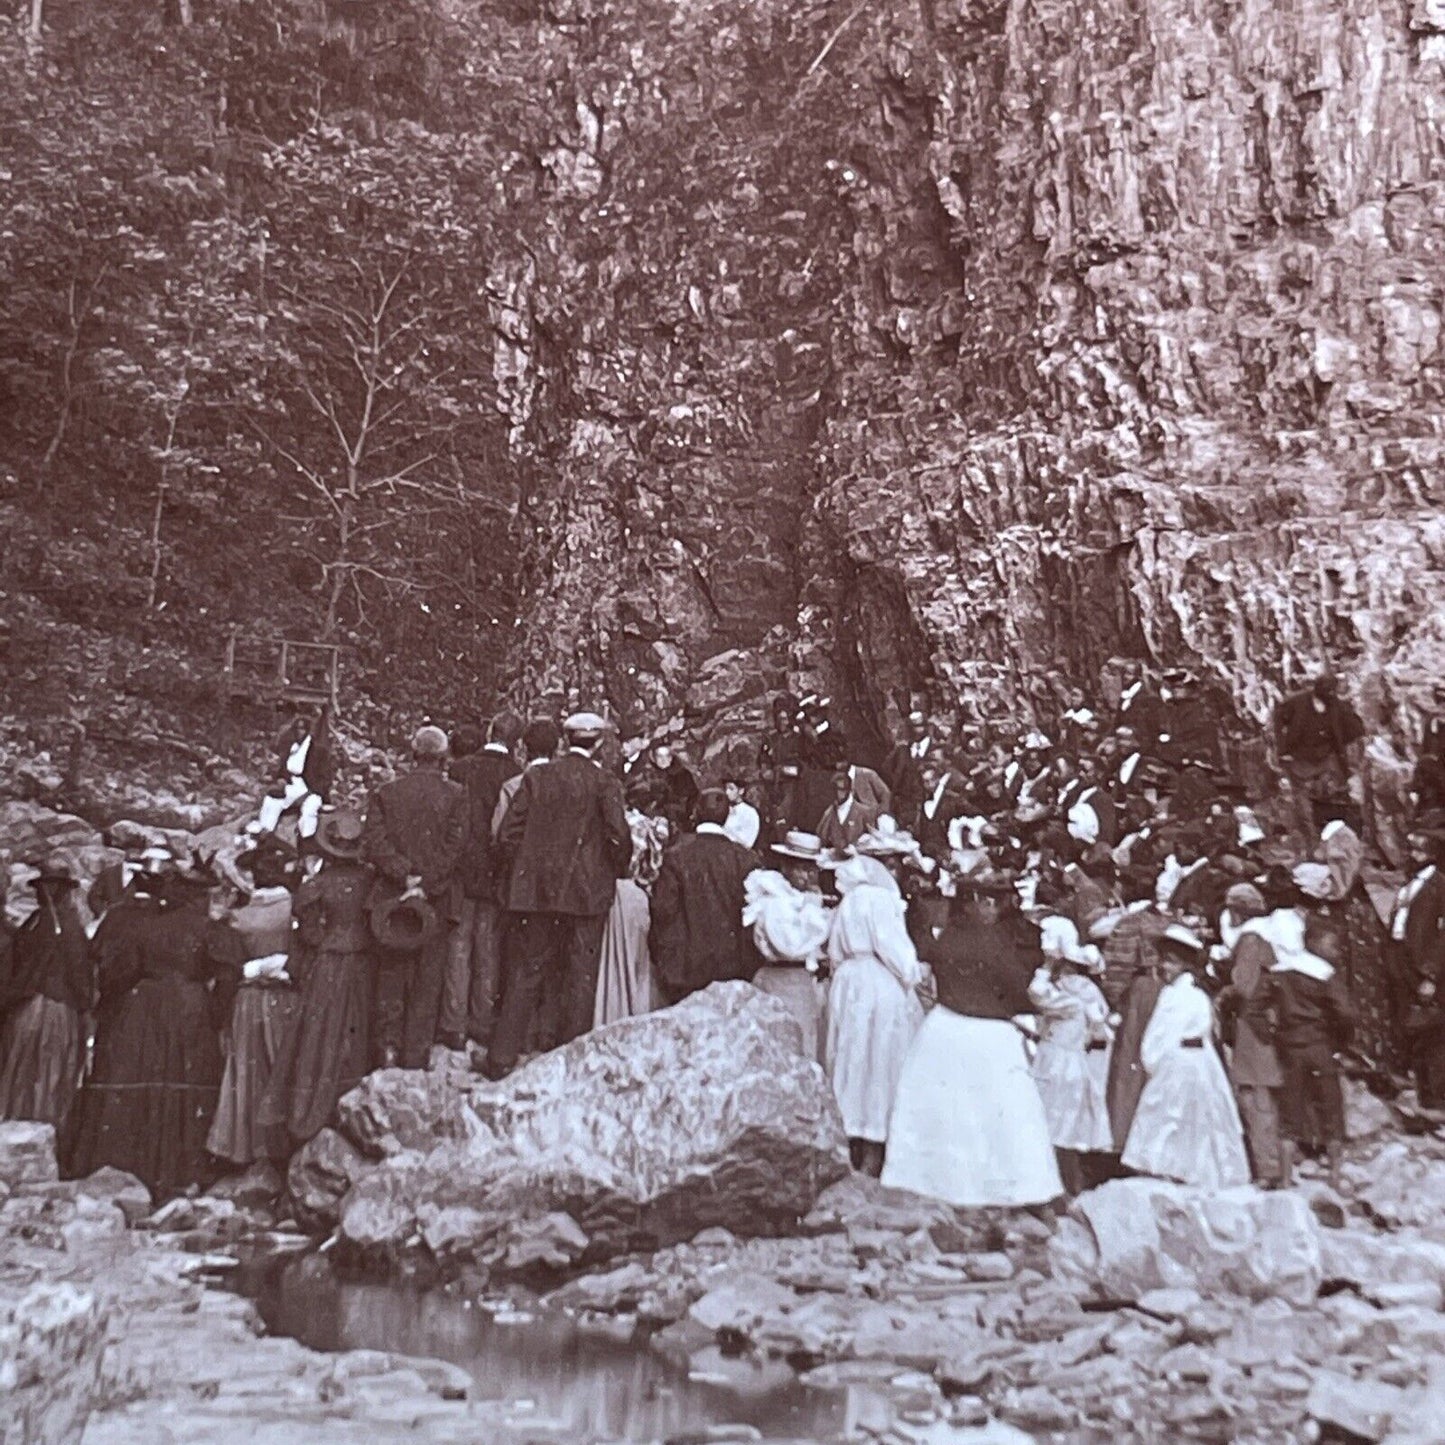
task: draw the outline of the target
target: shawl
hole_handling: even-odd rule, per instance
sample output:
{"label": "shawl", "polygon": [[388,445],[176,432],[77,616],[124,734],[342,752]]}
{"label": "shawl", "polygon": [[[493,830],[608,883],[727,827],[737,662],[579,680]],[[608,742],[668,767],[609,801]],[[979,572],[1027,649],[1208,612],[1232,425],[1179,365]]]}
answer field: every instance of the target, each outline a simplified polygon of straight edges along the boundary
{"label": "shawl", "polygon": [[812,963],[821,957],[827,945],[829,929],[829,912],[821,895],[796,889],[778,872],[761,868],[748,874],[744,882],[743,924],[752,930],[754,944],[767,962]]}
{"label": "shawl", "polygon": [[1271,972],[1297,972],[1322,982],[1328,982],[1335,972],[1334,966],[1306,949],[1304,939],[1306,920],[1298,909],[1278,909],[1264,918],[1251,920],[1247,927],[1270,945],[1274,950],[1276,962]]}

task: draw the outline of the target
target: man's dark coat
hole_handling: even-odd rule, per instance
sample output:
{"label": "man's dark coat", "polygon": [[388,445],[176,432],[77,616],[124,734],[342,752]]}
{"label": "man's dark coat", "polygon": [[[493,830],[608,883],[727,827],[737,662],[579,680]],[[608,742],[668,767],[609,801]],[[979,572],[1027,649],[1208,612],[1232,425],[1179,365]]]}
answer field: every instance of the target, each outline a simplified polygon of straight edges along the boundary
{"label": "man's dark coat", "polygon": [[588,757],[572,751],[546,766],[527,770],[502,823],[497,842],[505,872],[501,900],[504,907],[518,913],[547,913],[584,917],[605,915],[612,906],[617,879],[626,876],[633,848],[620,783]]}
{"label": "man's dark coat", "polygon": [[652,894],[650,948],[654,974],[672,1003],[720,979],[750,979],[762,961],[742,920],[745,877],[763,865],[758,855],[727,837],[709,832],[688,835],[666,853]]}
{"label": "man's dark coat", "polygon": [[467,837],[458,871],[466,896],[470,898],[492,897],[495,890],[493,879],[493,848],[491,821],[503,783],[521,771],[510,753],[483,749],[451,763],[451,778],[466,789],[469,802],[469,823]]}

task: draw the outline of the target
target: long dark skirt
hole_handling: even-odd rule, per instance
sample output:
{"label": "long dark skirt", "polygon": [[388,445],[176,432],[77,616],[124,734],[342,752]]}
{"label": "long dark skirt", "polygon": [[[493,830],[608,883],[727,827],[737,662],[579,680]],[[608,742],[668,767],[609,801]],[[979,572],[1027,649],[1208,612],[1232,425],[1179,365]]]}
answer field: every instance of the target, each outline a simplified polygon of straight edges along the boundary
{"label": "long dark skirt", "polygon": [[177,976],[143,980],[98,1019],[92,1075],[77,1100],[74,1136],[68,1154],[68,1174],[80,1178],[107,1164],[139,1176],[158,1201],[206,1180],[212,1172],[206,1152],[207,1136],[216,1108],[223,1068],[219,1036],[210,1019],[206,985]]}
{"label": "long dark skirt", "polygon": [[1133,979],[1125,996],[1120,1024],[1111,1053],[1106,1089],[1106,1095],[1111,1131],[1116,1149],[1122,1151],[1126,1143],[1147,1078],[1141,1059],[1142,1041],[1163,986],[1161,981],[1149,973],[1140,973]]}
{"label": "long dark skirt", "polygon": [[1398,1007],[1398,986],[1392,974],[1388,936],[1367,895],[1357,886],[1346,898],[1322,907],[1320,911],[1342,927],[1345,938],[1345,955],[1342,961],[1343,981],[1356,1011],[1353,1038],[1354,1050],[1373,1066],[1394,1073],[1402,1072],[1406,1064],[1403,1032]]}
{"label": "long dark skirt", "polygon": [[280,1120],[266,1117],[264,1105],[275,1072],[291,1054],[300,1004],[297,993],[287,985],[253,982],[240,987],[233,1007],[230,1044],[215,1117],[207,1141],[211,1154],[242,1167],[264,1158],[284,1159],[292,1149]]}
{"label": "long dark skirt", "polygon": [[369,953],[320,951],[307,968],[301,990],[300,1013],[288,1062],[277,1071],[278,1088],[273,1090],[267,1111],[282,1119],[293,1142],[301,1143],[311,1138],[330,1121],[339,1098],[362,1081],[370,1066],[373,965]]}
{"label": "long dark skirt", "polygon": [[51,1123],[62,1136],[77,1090],[85,1051],[80,1015],[71,1006],[37,994],[11,1011],[0,1028],[0,1119]]}

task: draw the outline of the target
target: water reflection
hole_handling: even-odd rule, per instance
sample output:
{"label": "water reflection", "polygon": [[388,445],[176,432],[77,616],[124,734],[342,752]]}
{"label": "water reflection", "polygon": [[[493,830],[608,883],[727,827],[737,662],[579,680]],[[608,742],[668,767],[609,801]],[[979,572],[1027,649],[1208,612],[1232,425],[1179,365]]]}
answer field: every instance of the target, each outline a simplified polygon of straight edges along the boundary
{"label": "water reflection", "polygon": [[864,1403],[856,1386],[840,1392],[808,1390],[784,1363],[732,1359],[711,1347],[693,1358],[691,1372],[682,1371],[641,1342],[626,1342],[582,1332],[568,1315],[542,1310],[524,1322],[503,1325],[456,1293],[343,1279],[315,1256],[252,1267],[240,1283],[255,1299],[269,1329],[321,1350],[374,1349],[449,1360],[470,1371],[484,1397],[512,1402],[518,1420],[572,1442],[659,1440],[727,1422],[747,1423],[769,1439],[835,1439],[844,1434]]}

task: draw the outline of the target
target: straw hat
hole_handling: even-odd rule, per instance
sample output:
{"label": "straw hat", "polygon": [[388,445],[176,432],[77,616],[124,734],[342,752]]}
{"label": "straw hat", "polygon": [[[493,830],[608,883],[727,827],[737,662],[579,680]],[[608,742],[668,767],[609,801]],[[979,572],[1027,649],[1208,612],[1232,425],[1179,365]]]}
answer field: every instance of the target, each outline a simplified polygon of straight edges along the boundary
{"label": "straw hat", "polygon": [[798,830],[789,830],[781,843],[771,844],[771,851],[790,858],[819,863],[825,852],[820,838],[814,834]]}

